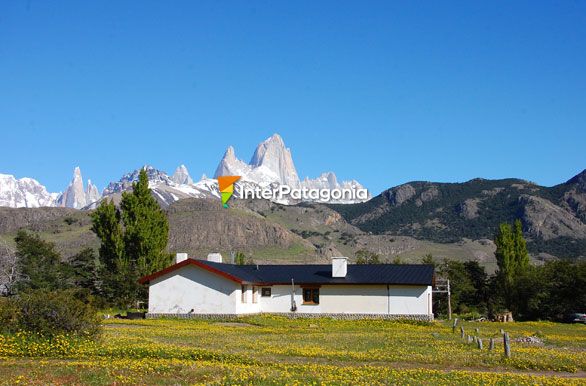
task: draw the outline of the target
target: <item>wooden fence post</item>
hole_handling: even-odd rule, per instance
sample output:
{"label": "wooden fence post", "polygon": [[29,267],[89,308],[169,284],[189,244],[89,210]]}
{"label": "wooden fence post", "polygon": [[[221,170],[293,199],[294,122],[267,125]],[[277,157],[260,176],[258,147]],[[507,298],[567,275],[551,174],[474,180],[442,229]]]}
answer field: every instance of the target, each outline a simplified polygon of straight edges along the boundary
{"label": "wooden fence post", "polygon": [[509,358],[511,357],[510,345],[510,341],[508,333],[505,332],[504,335],[503,339],[504,345],[504,352],[506,357]]}

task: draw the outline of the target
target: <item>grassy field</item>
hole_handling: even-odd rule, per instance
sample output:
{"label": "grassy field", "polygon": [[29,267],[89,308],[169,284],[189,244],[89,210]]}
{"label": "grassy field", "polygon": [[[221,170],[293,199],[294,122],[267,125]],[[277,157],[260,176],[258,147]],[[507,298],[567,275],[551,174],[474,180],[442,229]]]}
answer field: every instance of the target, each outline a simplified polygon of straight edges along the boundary
{"label": "grassy field", "polygon": [[[464,323],[465,330],[485,339],[485,350],[480,350],[474,345],[465,343],[446,323],[417,324],[386,321],[339,321],[327,319],[302,319],[292,320],[274,316],[253,316],[230,322],[187,320],[104,321],[104,333],[99,341],[91,342],[63,337],[50,341],[27,335],[0,336],[0,384],[86,384],[97,385],[120,384],[287,384],[291,385],[328,384],[374,385],[379,384],[586,384],[586,326],[539,322],[504,324],[494,323]],[[500,327],[509,332],[512,339],[537,335],[543,342],[542,346],[512,342],[512,358],[504,359],[502,343],[497,343],[494,351],[487,351],[489,337],[500,337]]]}

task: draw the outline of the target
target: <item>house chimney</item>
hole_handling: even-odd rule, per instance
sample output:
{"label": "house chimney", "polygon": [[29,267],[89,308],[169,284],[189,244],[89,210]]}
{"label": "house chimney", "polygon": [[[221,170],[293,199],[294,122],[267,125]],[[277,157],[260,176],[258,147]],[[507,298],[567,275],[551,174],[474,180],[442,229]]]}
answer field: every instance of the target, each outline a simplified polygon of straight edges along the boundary
{"label": "house chimney", "polygon": [[176,253],[176,263],[179,263],[188,259],[188,254],[186,253]]}
{"label": "house chimney", "polygon": [[222,263],[222,255],[219,253],[209,253],[207,257],[207,261],[219,263]]}
{"label": "house chimney", "polygon": [[347,271],[347,262],[348,258],[346,257],[332,257],[332,277],[342,278],[346,277]]}

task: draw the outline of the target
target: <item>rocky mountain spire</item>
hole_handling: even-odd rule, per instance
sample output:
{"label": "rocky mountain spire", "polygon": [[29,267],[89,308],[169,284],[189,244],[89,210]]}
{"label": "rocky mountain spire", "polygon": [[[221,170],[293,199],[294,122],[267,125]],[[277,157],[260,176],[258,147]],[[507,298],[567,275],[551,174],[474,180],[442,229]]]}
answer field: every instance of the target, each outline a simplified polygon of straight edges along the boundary
{"label": "rocky mountain spire", "polygon": [[191,185],[194,183],[193,180],[189,174],[188,170],[186,166],[182,164],[178,167],[177,168],[171,178],[172,181],[178,184],[187,184]]}
{"label": "rocky mountain spire", "polygon": [[73,175],[73,178],[67,188],[63,193],[58,199],[58,206],[80,209],[87,205],[86,196],[84,191],[82,175],[79,167],[75,167]]}
{"label": "rocky mountain spire", "polygon": [[96,186],[91,183],[91,180],[88,180],[87,189],[84,189],[83,178],[79,167],[75,167],[72,180],[65,191],[58,197],[56,202],[57,206],[79,209],[83,208],[88,205],[99,200],[101,196]]}
{"label": "rocky mountain spire", "polygon": [[90,204],[99,200],[101,197],[97,187],[93,185],[90,179],[88,179],[88,183],[85,194],[86,202],[86,204]]}
{"label": "rocky mountain spire", "polygon": [[251,171],[251,167],[241,160],[236,157],[234,149],[232,146],[229,146],[226,151],[216,170],[214,174],[214,179],[220,176],[231,175],[235,175],[244,176]]}
{"label": "rocky mountain spire", "polygon": [[275,134],[270,137],[258,145],[250,162],[250,164],[253,168],[264,167],[279,176],[281,183],[293,187],[299,186],[299,178],[293,162],[290,149],[285,147],[284,142],[279,134]]}

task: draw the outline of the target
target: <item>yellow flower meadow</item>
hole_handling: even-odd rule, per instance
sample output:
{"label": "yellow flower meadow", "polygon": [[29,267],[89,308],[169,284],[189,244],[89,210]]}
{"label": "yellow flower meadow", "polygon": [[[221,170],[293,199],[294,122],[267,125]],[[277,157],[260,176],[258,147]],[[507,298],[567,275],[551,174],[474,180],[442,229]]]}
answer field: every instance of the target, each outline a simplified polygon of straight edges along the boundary
{"label": "yellow flower meadow", "polygon": [[[293,320],[272,315],[244,317],[236,323],[229,321],[175,320],[104,321],[104,333],[99,342],[64,336],[49,339],[33,334],[0,335],[0,384],[121,384],[310,385],[462,384],[505,385],[541,384],[552,385],[586,384],[583,374],[586,370],[586,326],[540,322],[504,324],[490,323],[464,323],[467,333],[481,337],[485,342],[483,351],[465,341],[445,323],[406,323],[378,320],[344,321],[327,319]],[[510,333],[513,342],[512,357],[507,359],[502,356],[501,327]],[[517,337],[538,336],[544,343],[536,345],[514,342]],[[497,339],[495,350],[487,350],[490,337]]]}

